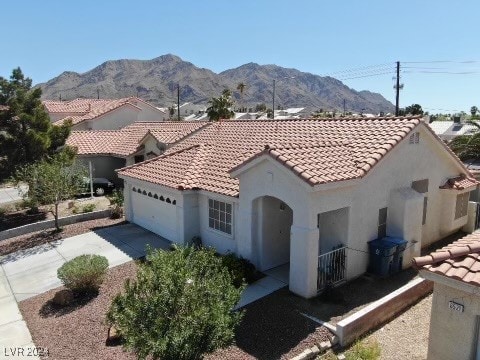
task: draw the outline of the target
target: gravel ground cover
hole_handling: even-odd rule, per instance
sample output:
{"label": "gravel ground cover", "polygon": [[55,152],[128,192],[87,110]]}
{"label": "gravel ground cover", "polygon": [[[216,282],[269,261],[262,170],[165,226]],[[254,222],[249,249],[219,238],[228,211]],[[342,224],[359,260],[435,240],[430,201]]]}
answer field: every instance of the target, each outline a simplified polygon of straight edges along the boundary
{"label": "gravel ground cover", "polygon": [[[35,345],[48,348],[51,359],[115,359],[122,360],[135,359],[135,355],[123,351],[121,346],[105,346],[108,329],[104,322],[105,314],[114,295],[123,289],[124,279],[134,277],[136,269],[134,261],[110,269],[97,297],[83,304],[78,304],[65,309],[59,309],[51,306],[49,302],[61,287],[20,302],[19,307],[32,335]],[[288,359],[300,353],[306,348],[329,339],[332,334],[327,329],[300,315],[295,307],[295,302],[298,298],[285,289],[281,290],[246,307],[244,319],[237,330],[235,344],[207,356],[208,360],[231,359]]]}
{"label": "gravel ground cover", "polygon": [[0,256],[9,254],[13,252],[30,248],[53,241],[81,234],[100,228],[117,225],[126,221],[122,218],[118,219],[102,218],[102,219],[91,220],[64,226],[62,233],[55,233],[54,228],[26,234],[0,241]]}
{"label": "gravel ground cover", "polygon": [[432,300],[432,295],[429,295],[390,322],[368,336],[367,338],[372,338],[377,340],[381,348],[381,359],[390,360],[418,360],[427,358],[429,329]]}

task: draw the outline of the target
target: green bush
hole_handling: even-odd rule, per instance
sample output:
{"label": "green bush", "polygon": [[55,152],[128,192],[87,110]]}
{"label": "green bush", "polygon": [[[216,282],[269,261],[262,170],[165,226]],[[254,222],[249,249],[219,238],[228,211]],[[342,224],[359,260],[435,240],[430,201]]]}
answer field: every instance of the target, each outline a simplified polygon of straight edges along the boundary
{"label": "green bush", "polygon": [[1,207],[0,208],[0,218],[4,217],[7,211],[5,208]]}
{"label": "green bush", "polygon": [[133,350],[139,359],[160,359],[164,360],[177,359],[189,360],[202,358],[204,354],[231,343],[234,338],[234,330],[241,320],[242,313],[231,311],[239,301],[242,288],[235,288],[228,270],[222,265],[222,261],[213,250],[204,248],[196,250],[192,247],[177,247],[173,251],[149,250],[146,262],[139,264],[136,281],[126,280],[124,292],[115,297],[107,314],[107,322],[115,327],[122,335],[126,349]]}
{"label": "green bush", "polygon": [[361,341],[357,341],[345,354],[346,360],[375,360],[379,359],[381,354],[381,350],[379,345],[377,341],[373,340],[366,341],[365,339]]}
{"label": "green bush", "polygon": [[82,213],[86,213],[93,212],[95,210],[96,206],[94,203],[90,203],[92,204],[87,204],[82,207]]}
{"label": "green bush", "polygon": [[113,193],[108,198],[112,206],[111,216],[113,219],[117,219],[123,216],[123,207],[124,199],[123,190],[121,189],[117,190],[117,189],[113,191]]}
{"label": "green bush", "polygon": [[57,277],[61,280],[65,287],[78,294],[97,292],[104,279],[109,264],[106,257],[98,255],[81,255],[63,264],[57,271]]}
{"label": "green bush", "polygon": [[229,253],[222,256],[221,255],[222,263],[228,270],[232,278],[232,282],[235,287],[241,286],[244,282],[249,283],[254,282],[256,270],[254,265],[247,260],[246,259],[237,257],[234,253]]}

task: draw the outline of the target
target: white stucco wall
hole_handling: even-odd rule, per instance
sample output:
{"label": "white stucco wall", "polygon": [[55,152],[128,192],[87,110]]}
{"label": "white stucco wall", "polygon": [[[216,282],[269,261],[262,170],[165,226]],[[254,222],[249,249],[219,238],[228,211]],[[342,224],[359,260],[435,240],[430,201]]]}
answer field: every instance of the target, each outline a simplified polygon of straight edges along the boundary
{"label": "white stucco wall", "polygon": [[[238,219],[236,215],[238,210],[238,199],[213,193],[199,192],[198,197],[199,229],[201,238],[204,245],[215,248],[220,253],[224,254],[229,252],[238,253],[237,248],[238,229],[243,226],[238,221]],[[230,235],[214,229],[210,228],[208,219],[209,219],[208,213],[209,207],[208,202],[208,198],[230,203],[233,211],[232,217],[233,221],[232,226],[232,234]]]}
{"label": "white stucco wall", "polygon": [[150,121],[148,122],[157,121],[163,121],[167,119],[168,115],[160,110],[157,109],[150,106],[139,101],[135,103],[135,106],[139,107],[141,110],[138,115],[138,119],[135,121]]}
{"label": "white stucco wall", "polygon": [[[122,106],[117,109],[107,113],[97,118],[90,120],[84,122],[88,130],[115,130],[120,129],[136,121],[137,121],[140,111],[132,106]],[[76,124],[72,129],[77,130]]]}
{"label": "white stucco wall", "polygon": [[[477,287],[477,294],[473,294],[459,289],[435,282],[432,304],[429,335],[428,358],[430,360],[471,359],[475,359],[475,355],[477,344],[477,324],[479,320],[480,312],[480,300]],[[464,308],[463,312],[453,310],[448,307],[450,301],[463,305]]]}

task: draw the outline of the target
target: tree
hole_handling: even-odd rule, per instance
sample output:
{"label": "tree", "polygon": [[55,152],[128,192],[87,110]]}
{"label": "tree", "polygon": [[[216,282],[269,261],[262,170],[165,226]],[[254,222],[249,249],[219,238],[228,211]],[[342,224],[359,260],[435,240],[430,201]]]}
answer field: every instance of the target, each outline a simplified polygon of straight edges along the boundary
{"label": "tree", "polygon": [[28,185],[28,192],[23,194],[25,200],[27,200],[31,207],[35,208],[41,205],[49,205],[49,210],[53,215],[55,219],[55,226],[58,232],[60,229],[58,222],[58,207],[60,202],[71,198],[80,192],[85,185],[85,180],[86,172],[84,168],[71,161],[71,155],[63,152],[52,157],[44,159],[32,164],[25,165],[17,169],[14,175],[13,179],[16,184],[25,183]]}
{"label": "tree", "polygon": [[243,105],[243,94],[245,90],[246,86],[246,84],[242,82],[240,82],[237,86],[237,90],[240,91],[240,99],[242,100],[240,100],[242,104],[242,108],[241,111],[243,111],[244,110]]}
{"label": "tree", "polygon": [[232,311],[239,300],[244,286],[236,288],[232,284],[232,278],[226,267],[222,265],[222,259],[215,254],[214,250],[201,248],[197,251],[192,247],[179,247],[172,251],[155,250],[148,253],[146,262],[139,265],[136,281],[125,281],[124,292],[115,297],[107,314],[107,321],[119,331],[123,338],[125,348],[134,351],[139,359],[190,360],[202,358],[204,354],[231,343],[234,337],[234,330],[241,320],[242,312]]}
{"label": "tree", "polygon": [[228,119],[233,118],[235,114],[231,109],[234,105],[233,101],[231,97],[231,90],[225,89],[222,94],[219,98],[213,98],[208,102],[210,105],[207,109],[207,113],[209,117],[210,121],[217,121],[221,119]]}
{"label": "tree", "polygon": [[477,106],[472,106],[470,110],[472,118],[475,118],[478,111],[478,110]]}
{"label": "tree", "polygon": [[13,70],[9,80],[0,76],[0,105],[3,109],[0,113],[0,181],[12,175],[16,167],[35,162],[53,154],[59,147],[63,146],[70,132],[71,124],[67,122],[61,126],[53,126],[40,98],[42,93],[40,88],[32,89],[32,80],[24,76],[20,68]]}
{"label": "tree", "polygon": [[407,114],[414,115],[423,115],[424,112],[423,111],[422,107],[418,104],[413,104],[409,106],[407,106],[404,110],[404,115],[409,115]]}
{"label": "tree", "polygon": [[474,159],[480,158],[480,125],[475,122],[471,121],[467,121],[467,123],[477,128],[477,131],[471,135],[461,135],[454,138],[449,144],[449,146],[461,160],[465,160]]}
{"label": "tree", "polygon": [[267,110],[267,105],[266,107],[265,103],[260,103],[262,104],[257,104],[255,108],[255,112],[263,112]]}

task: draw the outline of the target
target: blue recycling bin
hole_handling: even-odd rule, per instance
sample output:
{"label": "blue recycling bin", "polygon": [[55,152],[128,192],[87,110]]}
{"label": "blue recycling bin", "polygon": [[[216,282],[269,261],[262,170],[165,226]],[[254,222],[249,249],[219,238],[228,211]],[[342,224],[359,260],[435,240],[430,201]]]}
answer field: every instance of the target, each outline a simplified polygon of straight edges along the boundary
{"label": "blue recycling bin", "polygon": [[379,276],[384,277],[388,276],[391,272],[393,263],[394,255],[397,249],[397,244],[393,242],[387,241],[383,239],[377,239],[369,242],[369,251],[370,255],[368,271]]}
{"label": "blue recycling bin", "polygon": [[406,248],[408,241],[405,240],[401,238],[391,237],[386,237],[381,240],[385,240],[396,244],[396,250],[393,256],[393,260],[390,273],[393,274],[397,273],[402,270],[403,260],[403,254]]}

